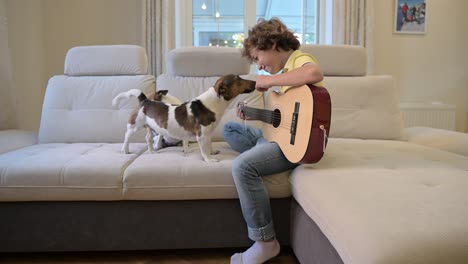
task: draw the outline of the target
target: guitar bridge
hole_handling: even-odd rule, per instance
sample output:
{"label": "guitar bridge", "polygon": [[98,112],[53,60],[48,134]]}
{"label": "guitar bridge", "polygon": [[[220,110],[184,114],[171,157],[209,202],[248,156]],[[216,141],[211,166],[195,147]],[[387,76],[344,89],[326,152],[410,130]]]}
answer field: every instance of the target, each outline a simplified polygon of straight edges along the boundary
{"label": "guitar bridge", "polygon": [[293,145],[295,144],[295,140],[297,124],[299,111],[300,104],[301,103],[297,102],[295,104],[295,109],[292,115],[292,119],[290,131],[291,136],[290,139],[290,144]]}

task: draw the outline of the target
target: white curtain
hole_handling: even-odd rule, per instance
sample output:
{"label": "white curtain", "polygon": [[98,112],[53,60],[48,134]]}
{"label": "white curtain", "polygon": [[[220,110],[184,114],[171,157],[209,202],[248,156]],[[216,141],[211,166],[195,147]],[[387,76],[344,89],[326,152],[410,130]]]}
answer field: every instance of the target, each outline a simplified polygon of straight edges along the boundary
{"label": "white curtain", "polygon": [[145,0],[143,7],[143,15],[145,30],[145,41],[144,41],[149,63],[149,73],[157,76],[167,71],[166,70],[165,64],[167,52],[174,48],[175,48],[175,4],[173,0]]}
{"label": "white curtain", "polygon": [[355,45],[359,45],[367,48],[368,56],[368,72],[371,73],[373,68],[373,24],[374,20],[373,9],[373,0],[334,0],[333,5],[333,44]]}
{"label": "white curtain", "polygon": [[10,50],[8,42],[8,24],[6,12],[6,0],[0,0],[0,130],[3,130],[15,127],[15,114],[14,108],[15,104],[15,100],[12,82],[12,68]]}

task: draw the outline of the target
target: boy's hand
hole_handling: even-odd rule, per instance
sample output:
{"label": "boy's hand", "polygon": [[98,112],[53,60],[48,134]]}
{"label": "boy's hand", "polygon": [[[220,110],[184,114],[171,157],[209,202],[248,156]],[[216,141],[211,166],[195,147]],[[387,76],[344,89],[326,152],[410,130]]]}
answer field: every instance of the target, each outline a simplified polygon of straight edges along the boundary
{"label": "boy's hand", "polygon": [[256,89],[261,92],[264,92],[268,90],[272,86],[270,82],[271,78],[271,76],[262,75],[258,75],[256,79]]}
{"label": "boy's hand", "polygon": [[244,114],[243,108],[244,108],[245,103],[243,102],[239,102],[236,109],[236,113],[239,118],[243,120],[247,119],[246,118]]}
{"label": "boy's hand", "polygon": [[249,120],[250,118],[250,117],[245,115],[244,108],[246,104],[245,102],[239,102],[236,109],[236,113],[239,118],[243,120]]}

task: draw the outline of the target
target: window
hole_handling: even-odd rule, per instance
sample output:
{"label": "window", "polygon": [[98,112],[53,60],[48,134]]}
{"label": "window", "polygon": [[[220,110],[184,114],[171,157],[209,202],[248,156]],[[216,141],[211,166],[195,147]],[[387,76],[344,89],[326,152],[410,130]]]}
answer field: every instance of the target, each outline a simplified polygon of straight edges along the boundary
{"label": "window", "polygon": [[[295,33],[302,44],[307,44],[326,43],[326,34],[325,19],[319,19],[321,14],[325,18],[326,4],[333,0],[254,0],[237,1],[227,0],[180,0],[176,2],[177,18],[176,25],[178,33],[176,43],[176,47],[187,46],[218,46],[241,47],[245,35],[248,29],[254,25],[259,18],[269,19],[273,17],[278,17]],[[322,41],[318,40],[322,37]]]}
{"label": "window", "polygon": [[192,46],[218,46],[241,47],[244,34],[244,2],[240,1],[224,0],[192,0],[192,26],[193,30],[192,41]]}

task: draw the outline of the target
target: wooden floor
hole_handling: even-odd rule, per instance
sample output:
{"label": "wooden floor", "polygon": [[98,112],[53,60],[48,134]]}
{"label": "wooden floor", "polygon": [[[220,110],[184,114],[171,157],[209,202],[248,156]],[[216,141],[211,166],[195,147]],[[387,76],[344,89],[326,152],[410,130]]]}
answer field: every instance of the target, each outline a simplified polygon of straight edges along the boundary
{"label": "wooden floor", "polygon": [[[169,264],[228,264],[232,254],[246,249],[192,249],[190,250],[174,250],[152,251],[137,251],[115,252],[82,252],[60,253],[12,253],[0,254],[0,263],[10,264],[57,264],[62,263],[85,264],[154,264]],[[295,257],[291,249],[287,248],[282,248],[281,253],[275,258],[267,262],[269,264],[295,264],[299,263]]]}

